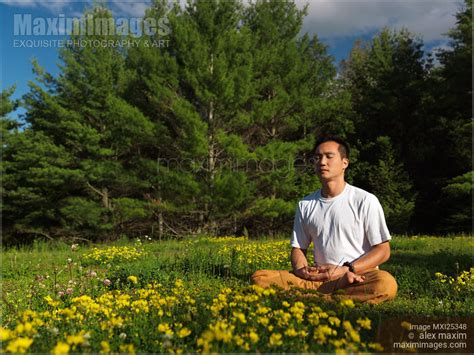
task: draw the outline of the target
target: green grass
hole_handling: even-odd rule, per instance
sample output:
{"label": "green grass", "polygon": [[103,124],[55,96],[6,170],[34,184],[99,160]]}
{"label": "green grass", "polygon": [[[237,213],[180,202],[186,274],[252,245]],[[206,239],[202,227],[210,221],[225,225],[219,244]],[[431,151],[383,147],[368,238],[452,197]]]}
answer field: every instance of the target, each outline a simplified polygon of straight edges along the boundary
{"label": "green grass", "polygon": [[[56,300],[59,292],[71,292],[70,296],[61,296],[66,300],[84,294],[96,297],[111,289],[122,290],[146,286],[155,281],[171,288],[177,279],[183,280],[187,288],[198,300],[211,302],[223,288],[244,289],[250,284],[250,275],[256,270],[262,268],[289,269],[289,243],[283,242],[279,244],[274,240],[247,241],[242,239],[220,240],[209,238],[190,239],[180,241],[171,240],[158,242],[140,241],[123,239],[115,243],[96,247],[128,246],[144,252],[144,256],[130,261],[122,260],[100,263],[85,259],[83,255],[90,252],[93,246],[81,245],[78,250],[72,251],[70,245],[61,242],[49,243],[39,242],[27,247],[5,250],[2,254],[2,300],[1,304],[2,325],[10,329],[17,323],[21,313],[27,309],[44,310],[44,297],[49,294]],[[375,306],[362,304],[344,313],[344,318],[355,321],[360,318],[367,317],[372,320],[372,332],[366,336],[367,340],[375,339],[377,328],[392,319],[407,319],[411,317],[468,317],[474,315],[474,300],[472,287],[455,290],[454,285],[443,284],[434,276],[437,272],[454,277],[473,266],[474,239],[470,236],[460,236],[447,238],[435,237],[395,237],[391,243],[391,259],[380,268],[390,272],[396,279],[399,285],[398,297],[390,302]],[[328,309],[334,308],[334,304],[312,300]],[[138,285],[131,285],[129,278],[130,274],[138,277]],[[104,279],[110,280],[110,286],[103,285]],[[266,258],[260,257],[273,248]],[[292,298],[291,292],[282,297]],[[98,275],[91,277],[91,270]],[[282,249],[281,254],[276,253],[278,248]]]}

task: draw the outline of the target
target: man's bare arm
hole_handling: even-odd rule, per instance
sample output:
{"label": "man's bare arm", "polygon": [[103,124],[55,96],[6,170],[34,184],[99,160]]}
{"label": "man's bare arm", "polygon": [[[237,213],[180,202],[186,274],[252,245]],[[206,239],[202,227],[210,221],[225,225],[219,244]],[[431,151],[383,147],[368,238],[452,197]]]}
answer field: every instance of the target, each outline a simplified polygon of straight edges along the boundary
{"label": "man's bare arm", "polygon": [[306,257],[307,249],[302,249],[293,247],[291,253],[291,260],[293,271],[296,271],[304,267],[308,267],[308,263]]}
{"label": "man's bare arm", "polygon": [[354,271],[356,274],[360,274],[366,271],[374,268],[387,261],[390,257],[390,246],[389,242],[383,242],[383,243],[375,245],[371,248],[372,249],[353,263]]}
{"label": "man's bare arm", "polygon": [[[374,246],[365,254],[354,262],[353,261],[354,273],[349,272],[349,268],[347,266],[323,265],[319,268],[320,272],[328,271],[330,275],[330,279],[335,279],[345,275],[345,274],[349,273],[351,277],[359,275],[371,269],[373,269],[388,260],[390,256],[390,246],[388,242],[385,242]],[[360,280],[356,276],[355,281]]]}
{"label": "man's bare arm", "polygon": [[299,277],[306,280],[315,281],[325,281],[329,279],[328,273],[319,273],[317,268],[309,266],[306,257],[307,250],[293,247],[291,254],[291,261],[294,274]]}

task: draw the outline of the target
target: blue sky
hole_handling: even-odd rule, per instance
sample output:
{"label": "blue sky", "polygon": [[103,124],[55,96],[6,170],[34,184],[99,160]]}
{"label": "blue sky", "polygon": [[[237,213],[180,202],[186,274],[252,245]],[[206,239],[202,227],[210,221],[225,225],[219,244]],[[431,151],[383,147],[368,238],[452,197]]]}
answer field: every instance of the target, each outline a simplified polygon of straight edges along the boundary
{"label": "blue sky", "polygon": [[[462,4],[462,0],[308,0],[296,0],[297,5],[301,7],[308,3],[308,13],[303,25],[303,31],[318,35],[321,41],[329,46],[328,50],[335,58],[336,64],[346,58],[356,39],[368,40],[384,26],[399,29],[403,27],[420,36],[424,41],[426,51],[447,47],[448,39],[443,34],[455,25],[455,14]],[[0,80],[2,89],[16,84],[16,91],[13,97],[18,99],[28,91],[28,81],[33,80],[35,76],[32,72],[31,59],[36,58],[42,67],[55,76],[58,72],[58,47],[47,48],[19,47],[23,44],[20,40],[35,39],[60,39],[64,36],[14,36],[14,14],[24,15],[31,14],[32,18],[38,17],[53,18],[62,14],[66,17],[79,17],[85,7],[91,7],[92,1],[70,1],[0,0],[0,33],[1,37],[0,52]],[[141,17],[148,3],[128,0],[107,2],[115,16],[132,17]],[[24,110],[20,108],[11,117],[18,117]]]}

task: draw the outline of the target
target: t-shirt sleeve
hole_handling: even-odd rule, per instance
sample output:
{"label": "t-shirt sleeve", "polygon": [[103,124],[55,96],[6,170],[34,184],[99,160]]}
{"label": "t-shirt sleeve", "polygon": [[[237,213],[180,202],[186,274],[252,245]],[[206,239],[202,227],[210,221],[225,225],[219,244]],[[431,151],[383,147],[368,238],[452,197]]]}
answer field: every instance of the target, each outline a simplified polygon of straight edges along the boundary
{"label": "t-shirt sleeve", "polygon": [[305,232],[304,223],[302,216],[300,203],[298,205],[295,214],[293,229],[291,241],[291,246],[297,248],[303,249],[307,249],[311,243],[311,239],[309,235]]}
{"label": "t-shirt sleeve", "polygon": [[372,246],[391,240],[391,237],[386,223],[384,214],[383,209],[378,199],[375,195],[370,195],[367,199],[366,214],[364,223],[365,231],[366,235],[371,246]]}

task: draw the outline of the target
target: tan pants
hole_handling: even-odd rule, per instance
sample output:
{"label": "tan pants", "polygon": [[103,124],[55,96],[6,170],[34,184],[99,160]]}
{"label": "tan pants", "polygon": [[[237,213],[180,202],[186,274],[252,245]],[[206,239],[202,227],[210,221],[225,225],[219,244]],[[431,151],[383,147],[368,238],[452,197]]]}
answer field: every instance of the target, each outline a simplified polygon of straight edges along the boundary
{"label": "tan pants", "polygon": [[268,287],[272,285],[276,285],[286,290],[294,287],[307,290],[315,290],[321,293],[325,299],[337,298],[338,299],[351,299],[374,304],[380,303],[384,301],[394,299],[396,295],[398,287],[395,278],[389,273],[382,270],[375,269],[364,273],[365,279],[363,282],[350,284],[344,288],[338,287],[338,283],[341,284],[340,279],[323,282],[305,280],[295,276],[291,271],[269,270],[258,270],[252,276],[253,283],[262,287]]}

